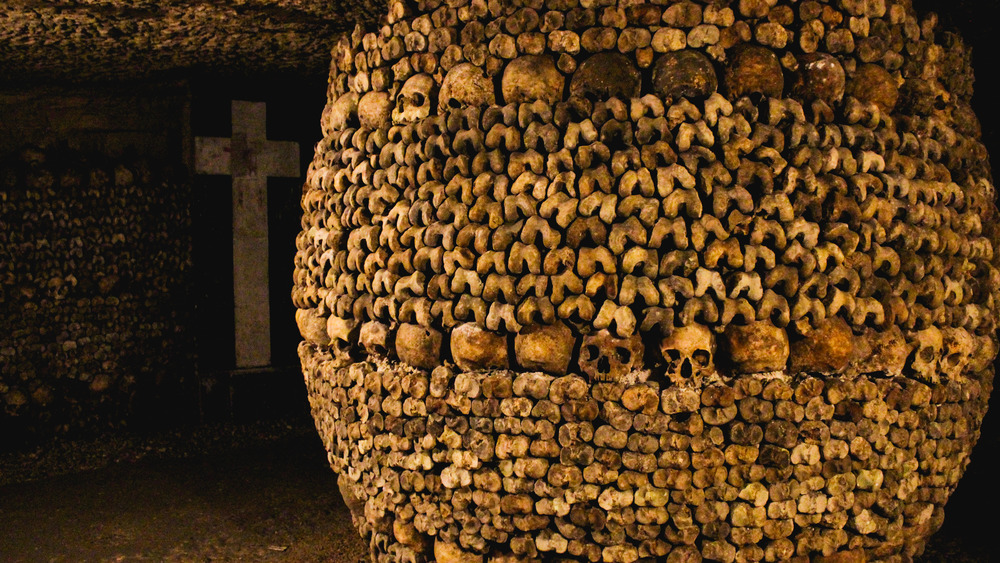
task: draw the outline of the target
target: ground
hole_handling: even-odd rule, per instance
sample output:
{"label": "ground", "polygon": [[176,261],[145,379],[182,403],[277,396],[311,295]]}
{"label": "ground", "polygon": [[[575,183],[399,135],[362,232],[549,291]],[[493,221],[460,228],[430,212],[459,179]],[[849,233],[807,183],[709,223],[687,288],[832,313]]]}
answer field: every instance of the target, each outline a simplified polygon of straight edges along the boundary
{"label": "ground", "polygon": [[350,524],[350,516],[337,491],[335,476],[327,465],[319,437],[309,429],[293,427],[261,443],[247,444],[230,452],[217,445],[204,454],[170,460],[171,454],[188,455],[190,451],[175,452],[163,441],[140,461],[121,461],[104,468],[0,487],[0,560],[13,562],[256,561],[308,562],[323,561],[355,563],[362,560],[365,547]]}

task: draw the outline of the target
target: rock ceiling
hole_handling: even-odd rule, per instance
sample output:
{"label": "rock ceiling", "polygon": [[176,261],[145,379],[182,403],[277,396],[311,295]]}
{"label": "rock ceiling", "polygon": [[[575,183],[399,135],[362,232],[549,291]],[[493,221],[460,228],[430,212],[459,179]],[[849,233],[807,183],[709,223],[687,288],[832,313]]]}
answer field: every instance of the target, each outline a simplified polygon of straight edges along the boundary
{"label": "rock ceiling", "polygon": [[198,69],[213,72],[326,72],[333,37],[353,27],[355,20],[367,20],[383,10],[378,0],[109,0],[6,0],[0,14],[0,79],[9,82],[44,79],[80,81],[135,78],[162,75],[178,69]]}

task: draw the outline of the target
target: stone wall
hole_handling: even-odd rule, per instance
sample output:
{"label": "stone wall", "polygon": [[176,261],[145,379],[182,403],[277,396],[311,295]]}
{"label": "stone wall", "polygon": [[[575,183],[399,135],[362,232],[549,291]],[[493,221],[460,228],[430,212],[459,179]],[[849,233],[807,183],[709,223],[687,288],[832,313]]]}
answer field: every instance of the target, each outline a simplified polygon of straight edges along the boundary
{"label": "stone wall", "polygon": [[73,87],[48,84],[14,88],[0,89],[0,129],[5,133],[0,138],[0,153],[9,154],[28,144],[39,146],[59,144],[75,149],[116,157],[128,152],[143,156],[156,155],[158,159],[169,159],[173,162],[182,162],[183,152],[187,150],[184,143],[190,94],[186,82],[131,84],[109,84]]}

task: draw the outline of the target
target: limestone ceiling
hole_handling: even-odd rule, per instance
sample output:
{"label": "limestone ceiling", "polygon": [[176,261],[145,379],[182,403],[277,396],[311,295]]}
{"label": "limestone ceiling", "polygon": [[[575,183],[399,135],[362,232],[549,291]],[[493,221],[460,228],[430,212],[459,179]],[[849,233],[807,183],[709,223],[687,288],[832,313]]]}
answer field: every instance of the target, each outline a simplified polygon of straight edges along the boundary
{"label": "limestone ceiling", "polygon": [[352,27],[357,19],[367,20],[384,10],[378,0],[0,0],[0,78],[6,82],[39,79],[84,81],[156,76],[182,68],[231,73],[292,72],[323,73],[327,67],[333,38]]}

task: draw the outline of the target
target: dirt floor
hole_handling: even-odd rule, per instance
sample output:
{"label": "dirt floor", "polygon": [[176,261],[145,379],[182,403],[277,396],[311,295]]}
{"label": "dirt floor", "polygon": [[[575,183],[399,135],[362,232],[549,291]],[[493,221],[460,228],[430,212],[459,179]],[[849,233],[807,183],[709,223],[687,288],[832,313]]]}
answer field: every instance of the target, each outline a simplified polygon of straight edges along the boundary
{"label": "dirt floor", "polygon": [[[217,428],[208,433],[140,441],[131,440],[109,449],[108,442],[66,449],[59,457],[79,456],[97,469],[42,478],[31,482],[11,483],[20,465],[34,463],[52,475],[66,470],[44,455],[0,459],[0,479],[9,484],[0,486],[0,562],[204,562],[313,562],[358,563],[364,560],[365,546],[352,528],[318,437],[307,426],[297,422],[276,428]],[[1000,524],[980,511],[985,491],[959,488],[951,504],[944,529],[934,538],[921,562],[976,563],[995,561],[991,543]],[[966,476],[976,483],[975,462]],[[84,452],[88,447],[102,449],[100,453]],[[30,468],[21,467],[22,478]],[[992,473],[992,466],[978,469]]]}
{"label": "dirt floor", "polygon": [[216,452],[184,459],[165,459],[154,453],[137,462],[119,462],[102,469],[0,487],[0,562],[124,562],[142,561],[187,562],[199,561],[362,562],[365,547],[351,525],[349,513],[339,497],[334,475],[327,465],[320,439],[311,433],[292,432],[263,444],[244,447],[236,451]]}

